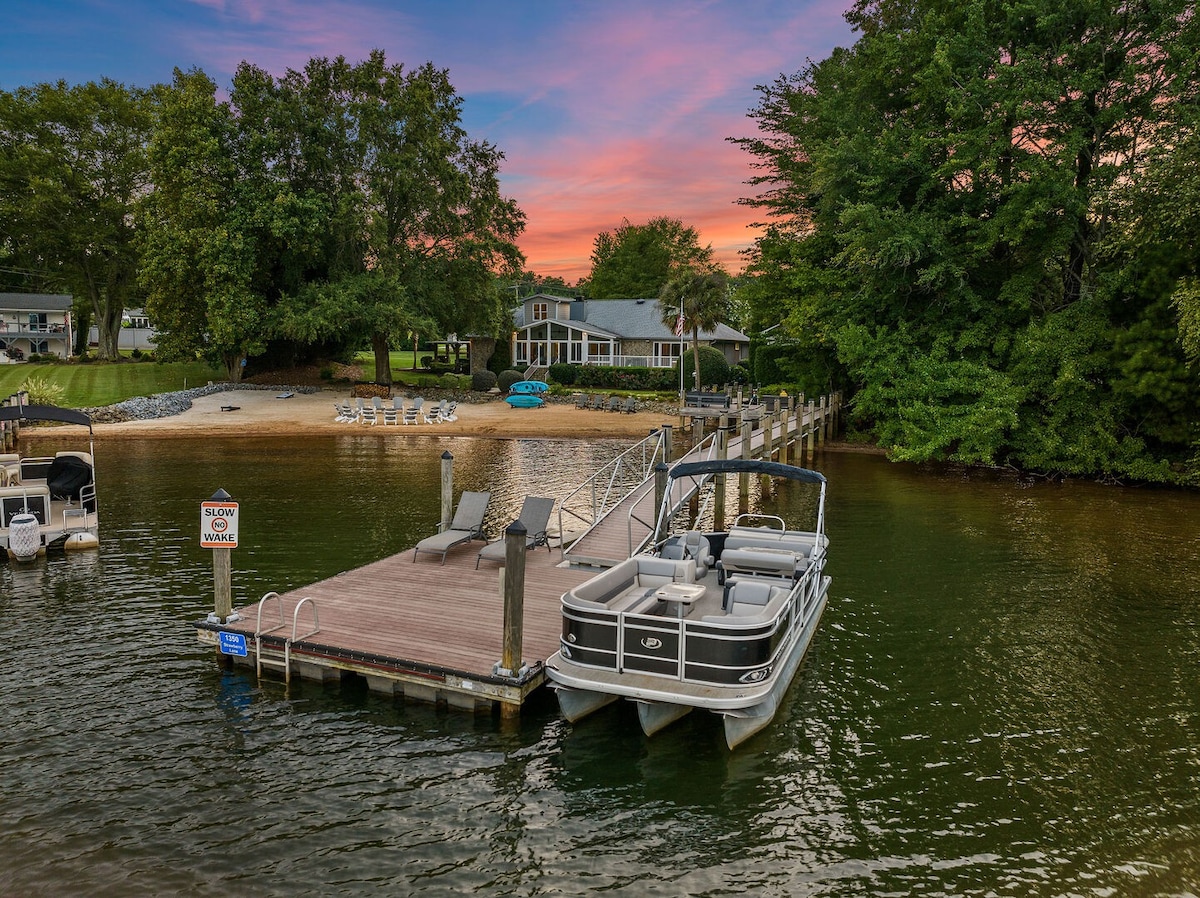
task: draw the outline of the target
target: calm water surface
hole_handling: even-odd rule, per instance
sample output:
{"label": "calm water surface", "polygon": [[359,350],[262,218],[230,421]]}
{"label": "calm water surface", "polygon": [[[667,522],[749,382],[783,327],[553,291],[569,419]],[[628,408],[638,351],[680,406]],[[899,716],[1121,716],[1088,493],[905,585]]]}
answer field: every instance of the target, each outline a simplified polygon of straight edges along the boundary
{"label": "calm water surface", "polygon": [[[187,625],[211,605],[211,555],[197,547],[199,503],[221,486],[241,502],[241,546],[234,554],[234,593],[239,604],[398,552],[435,528],[441,451],[454,453],[456,487],[493,490],[494,529],[512,519],[526,491],[562,495],[624,444],[383,438],[358,434],[305,440],[130,441],[98,445],[103,524],[101,553],[20,567],[0,564],[0,895],[356,895],[545,894],[843,896],[1195,896],[1200,887],[1200,497],[1162,492],[1038,484],[915,470],[865,456],[829,453],[816,465],[830,477],[831,596],[821,630],[774,726],[731,755],[716,718],[696,714],[646,741],[629,706],[610,708],[574,728],[559,719],[551,696],[534,703],[517,723],[391,702],[353,685],[284,684],[221,668]],[[801,497],[784,490],[760,498],[764,511],[799,517]]]}

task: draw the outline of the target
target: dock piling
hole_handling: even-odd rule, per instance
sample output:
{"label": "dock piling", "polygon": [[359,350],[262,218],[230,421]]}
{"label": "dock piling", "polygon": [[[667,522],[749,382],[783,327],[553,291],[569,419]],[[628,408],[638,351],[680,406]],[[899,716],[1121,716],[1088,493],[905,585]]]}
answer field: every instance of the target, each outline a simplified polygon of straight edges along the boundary
{"label": "dock piling", "polygon": [[452,519],[453,511],[453,455],[447,450],[441,455],[441,496],[440,521],[442,530],[448,529]]}
{"label": "dock piling", "polygon": [[[497,673],[517,679],[524,664],[522,657],[523,651],[524,592],[527,543],[527,528],[518,518],[505,529],[506,562],[504,569],[503,592],[503,655]],[[506,718],[519,717],[521,703],[502,702],[501,715]]]}

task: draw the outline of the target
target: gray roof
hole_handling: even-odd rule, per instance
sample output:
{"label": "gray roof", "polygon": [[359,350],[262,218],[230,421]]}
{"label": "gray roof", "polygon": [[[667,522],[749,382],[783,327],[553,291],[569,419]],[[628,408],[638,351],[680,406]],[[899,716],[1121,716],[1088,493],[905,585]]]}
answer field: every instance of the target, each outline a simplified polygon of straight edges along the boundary
{"label": "gray roof", "polygon": [[[576,311],[569,323],[558,318],[558,323],[568,323],[585,328],[590,333],[622,339],[636,339],[666,341],[677,339],[672,328],[663,323],[657,299],[566,300],[562,297],[544,296],[540,295],[529,299],[544,299],[557,302],[570,301],[574,310],[582,305],[583,317]],[[749,337],[726,324],[719,324],[714,331],[700,331],[700,339],[708,341],[738,342],[749,343]],[[519,329],[525,326],[524,305],[514,310],[514,324]]]}
{"label": "gray roof", "polygon": [[61,294],[0,293],[0,309],[22,311],[62,311],[69,310],[73,303],[73,296]]}

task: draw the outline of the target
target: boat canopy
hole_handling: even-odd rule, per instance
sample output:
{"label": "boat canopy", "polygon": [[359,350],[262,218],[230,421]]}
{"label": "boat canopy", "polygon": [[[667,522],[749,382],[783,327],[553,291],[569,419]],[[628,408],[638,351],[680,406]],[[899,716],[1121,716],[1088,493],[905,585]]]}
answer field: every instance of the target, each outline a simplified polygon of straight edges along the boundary
{"label": "boat canopy", "polygon": [[75,424],[86,426],[91,430],[92,424],[90,417],[85,413],[77,410],[46,405],[12,405],[8,406],[0,406],[0,421],[52,421]]}
{"label": "boat canopy", "polygon": [[819,472],[771,461],[746,459],[713,459],[713,460],[677,464],[669,471],[669,476],[676,479],[685,477],[721,474],[759,474],[785,478],[808,483],[826,483],[826,478]]}

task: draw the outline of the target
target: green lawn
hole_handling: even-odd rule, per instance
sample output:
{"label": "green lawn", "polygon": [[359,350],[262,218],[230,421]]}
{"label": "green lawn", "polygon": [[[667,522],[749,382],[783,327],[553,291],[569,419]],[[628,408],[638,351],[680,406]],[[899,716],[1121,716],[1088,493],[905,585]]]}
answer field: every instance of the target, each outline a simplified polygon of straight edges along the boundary
{"label": "green lawn", "polygon": [[61,404],[66,407],[100,407],[134,397],[174,391],[205,385],[209,381],[221,381],[225,379],[223,372],[200,362],[159,364],[153,362],[101,363],[85,364],[32,363],[0,365],[0,399],[15,393],[28,378],[34,377],[62,386],[64,393]]}

